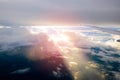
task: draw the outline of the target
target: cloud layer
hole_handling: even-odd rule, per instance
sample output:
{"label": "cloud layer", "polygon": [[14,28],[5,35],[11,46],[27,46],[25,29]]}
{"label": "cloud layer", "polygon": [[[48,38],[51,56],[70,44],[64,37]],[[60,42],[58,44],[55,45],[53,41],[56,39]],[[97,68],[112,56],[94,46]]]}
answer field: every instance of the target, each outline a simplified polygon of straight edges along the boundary
{"label": "cloud layer", "polygon": [[0,24],[5,25],[39,25],[60,24],[74,24],[74,25],[82,23],[89,24],[110,24],[119,25],[120,19],[120,1],[118,0],[73,0],[52,0],[25,0],[27,1],[21,0],[10,0],[12,1],[6,0],[0,0]]}

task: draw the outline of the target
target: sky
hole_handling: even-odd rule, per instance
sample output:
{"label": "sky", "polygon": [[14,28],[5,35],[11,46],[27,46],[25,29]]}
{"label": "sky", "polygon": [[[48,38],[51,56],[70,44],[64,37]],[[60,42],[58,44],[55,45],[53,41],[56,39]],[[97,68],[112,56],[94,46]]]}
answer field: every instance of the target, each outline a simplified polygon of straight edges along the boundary
{"label": "sky", "polygon": [[0,0],[0,25],[7,25],[11,26],[16,25],[76,25],[85,24],[102,25],[120,25],[120,0]]}

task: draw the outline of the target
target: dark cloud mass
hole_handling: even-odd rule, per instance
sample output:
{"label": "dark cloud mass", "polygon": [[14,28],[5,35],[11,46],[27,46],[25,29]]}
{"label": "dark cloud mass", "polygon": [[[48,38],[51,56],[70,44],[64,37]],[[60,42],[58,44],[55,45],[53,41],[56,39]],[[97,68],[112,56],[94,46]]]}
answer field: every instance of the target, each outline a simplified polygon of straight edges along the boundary
{"label": "dark cloud mass", "polygon": [[51,24],[84,24],[82,23],[89,24],[108,24],[119,25],[120,19],[120,1],[118,0],[24,0],[10,0],[12,1],[6,0],[0,0],[0,24],[3,25],[26,25],[24,24],[30,25]]}

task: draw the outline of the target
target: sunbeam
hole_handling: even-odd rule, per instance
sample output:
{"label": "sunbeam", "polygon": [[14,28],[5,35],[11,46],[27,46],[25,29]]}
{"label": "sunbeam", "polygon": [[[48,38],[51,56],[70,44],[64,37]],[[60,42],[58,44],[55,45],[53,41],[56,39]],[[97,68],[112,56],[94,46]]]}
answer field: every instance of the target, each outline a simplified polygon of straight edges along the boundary
{"label": "sunbeam", "polygon": [[[87,45],[83,43],[81,43],[85,41],[82,36],[81,37],[79,36],[80,34],[75,33],[70,31],[71,32],[67,31],[57,30],[54,29],[55,32],[50,33],[49,30],[50,29],[44,28],[45,29],[40,29],[40,31],[37,27],[38,30],[34,30],[34,32],[34,33],[30,31],[31,34],[37,33],[35,31],[37,31],[39,38],[39,43],[29,51],[31,53],[27,56],[31,59],[35,60],[39,60],[46,59],[52,57],[58,57],[54,59],[56,60],[54,61],[58,61],[60,57],[60,59],[62,59],[65,64],[64,64],[70,72],[72,75],[74,79],[75,80],[87,80],[85,79],[89,80],[95,76],[96,76],[96,79],[100,80],[104,80],[104,77],[102,77],[100,72],[97,71],[97,67],[98,69],[99,67],[96,63],[92,62],[88,62],[88,60],[84,53],[82,49],[77,47],[75,43],[77,42],[75,41],[77,41],[79,45]],[[87,75],[89,77],[83,77]],[[58,64],[57,65],[56,63],[57,67],[59,67]]]}

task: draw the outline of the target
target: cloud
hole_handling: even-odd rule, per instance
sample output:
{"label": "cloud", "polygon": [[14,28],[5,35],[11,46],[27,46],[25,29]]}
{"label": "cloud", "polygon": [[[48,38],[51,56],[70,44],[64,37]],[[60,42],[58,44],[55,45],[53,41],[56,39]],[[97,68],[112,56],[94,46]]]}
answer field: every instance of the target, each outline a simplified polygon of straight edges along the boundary
{"label": "cloud", "polygon": [[30,71],[30,68],[25,68],[23,69],[19,69],[15,71],[11,72],[11,74],[22,74],[26,73]]}
{"label": "cloud", "polygon": [[120,35],[120,31],[119,30],[115,30],[111,28],[103,28],[95,26],[88,26],[97,30],[98,30],[112,34],[119,35]]}
{"label": "cloud", "polygon": [[4,26],[0,26],[0,28],[4,28]]}
{"label": "cloud", "polygon": [[[25,44],[31,42],[31,40],[33,40],[33,44],[36,44],[31,47],[30,46],[30,50],[28,50],[28,54],[24,54],[26,55],[28,59],[35,61],[37,60],[37,61],[53,56],[53,55],[56,56],[57,54],[58,58],[60,58],[64,59],[68,68],[69,68],[73,76],[79,79],[85,78],[83,79],[88,80],[92,78],[95,79],[99,80],[103,80],[102,74],[100,70],[99,72],[98,69],[103,71],[103,67],[100,66],[106,65],[104,69],[106,69],[106,67],[110,69],[111,67],[113,68],[117,68],[112,65],[106,63],[116,63],[117,65],[118,61],[120,64],[120,57],[119,59],[120,54],[118,53],[120,53],[119,49],[116,49],[116,47],[111,47],[107,45],[106,44],[105,42],[97,43],[91,39],[87,38],[92,36],[88,35],[86,36],[81,35],[81,32],[76,30],[70,30],[56,29],[54,28],[53,30],[48,28],[37,28],[36,27],[38,33],[36,34],[30,32],[31,29],[33,29],[33,27],[29,28],[25,26],[22,27],[16,28],[10,27],[12,28],[1,28],[0,31],[1,43],[6,42],[12,43],[16,42],[20,42],[23,44]],[[60,37],[61,34],[68,36],[68,41],[66,42],[54,41],[57,40],[56,38]],[[11,72],[14,74],[20,74],[28,72],[30,69],[28,68],[24,68],[26,69],[21,69]],[[120,36],[112,35],[106,35],[114,39],[118,39],[119,37]],[[53,72],[54,76],[59,76],[59,74],[55,71]],[[54,35],[53,41],[51,40],[50,39],[51,35]],[[105,64],[99,62],[98,60],[100,60],[104,62]],[[43,29],[47,29],[46,31],[42,31]],[[109,42],[112,44],[114,44],[114,42]],[[95,36],[95,38],[98,38],[98,36]],[[89,77],[84,77],[86,75]],[[36,31],[36,30],[32,30],[34,31]],[[88,29],[87,31],[89,31]],[[94,31],[93,29],[92,31]],[[25,41],[27,42],[24,42]],[[81,75],[83,76],[80,76]],[[94,77],[95,76],[97,77]]]}
{"label": "cloud", "polygon": [[35,43],[36,38],[33,38],[33,37],[29,32],[27,29],[23,28],[14,28],[10,26],[2,26],[4,27],[0,28],[0,51],[4,51],[10,49],[11,49],[17,46],[29,45],[33,45],[31,44]]}
{"label": "cloud", "polygon": [[84,23],[87,24],[112,24],[119,25],[120,19],[120,6],[119,6],[120,1],[118,0],[113,1],[113,0],[76,0],[59,0],[25,0],[27,1],[21,0],[14,0],[10,1],[6,0],[4,1],[2,0],[0,3],[0,22],[2,25],[4,21],[4,25],[7,24],[12,25],[10,24],[25,25],[32,25],[49,24],[71,24],[71,23],[75,25],[76,24]]}

